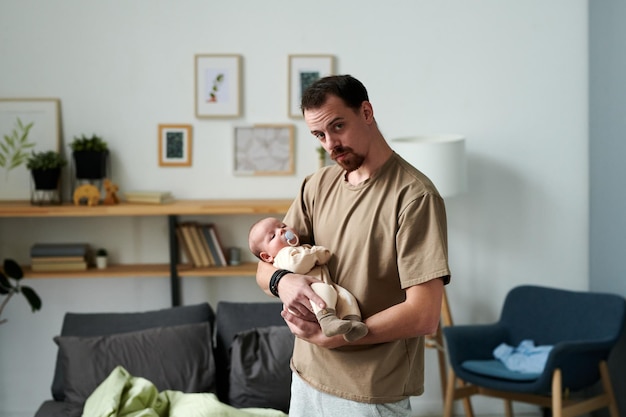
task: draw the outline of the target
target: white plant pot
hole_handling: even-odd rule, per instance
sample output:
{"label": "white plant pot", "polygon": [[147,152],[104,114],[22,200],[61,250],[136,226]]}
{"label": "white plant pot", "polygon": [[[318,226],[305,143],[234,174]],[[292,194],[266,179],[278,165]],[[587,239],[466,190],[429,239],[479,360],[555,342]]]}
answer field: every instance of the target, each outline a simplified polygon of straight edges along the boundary
{"label": "white plant pot", "polygon": [[99,269],[105,269],[107,266],[107,257],[105,256],[97,256],[96,259],[96,267]]}

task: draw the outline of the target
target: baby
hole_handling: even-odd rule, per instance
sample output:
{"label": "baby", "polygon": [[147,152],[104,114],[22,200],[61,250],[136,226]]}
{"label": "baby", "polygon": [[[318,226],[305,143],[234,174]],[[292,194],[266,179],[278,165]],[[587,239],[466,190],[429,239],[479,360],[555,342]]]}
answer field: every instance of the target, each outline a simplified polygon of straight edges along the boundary
{"label": "baby", "polygon": [[329,337],[341,334],[347,342],[351,342],[360,339],[368,333],[367,326],[362,322],[359,308],[355,298],[349,291],[332,282],[328,269],[326,265],[331,256],[330,251],[322,246],[299,245],[299,239],[294,230],[275,218],[269,217],[259,221],[252,226],[249,233],[249,246],[252,253],[264,262],[272,263],[276,268],[283,269],[299,274],[312,276],[318,279],[320,283],[313,283],[310,288],[325,301],[326,308],[322,309],[313,303],[311,304],[324,334]]}

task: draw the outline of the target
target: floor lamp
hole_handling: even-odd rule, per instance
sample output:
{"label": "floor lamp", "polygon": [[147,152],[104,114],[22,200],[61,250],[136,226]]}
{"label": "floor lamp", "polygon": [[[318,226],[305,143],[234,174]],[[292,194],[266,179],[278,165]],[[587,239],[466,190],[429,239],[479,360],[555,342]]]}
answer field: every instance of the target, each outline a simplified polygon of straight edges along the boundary
{"label": "floor lamp", "polygon": [[[430,178],[444,199],[463,193],[467,188],[466,173],[467,167],[465,147],[465,138],[460,135],[425,135],[392,139],[391,146],[398,154]],[[440,324],[436,333],[427,338],[426,346],[437,349],[442,394],[445,402],[445,393],[447,382],[447,364],[442,331],[442,326],[449,326],[453,323],[445,287],[444,289],[441,313]]]}

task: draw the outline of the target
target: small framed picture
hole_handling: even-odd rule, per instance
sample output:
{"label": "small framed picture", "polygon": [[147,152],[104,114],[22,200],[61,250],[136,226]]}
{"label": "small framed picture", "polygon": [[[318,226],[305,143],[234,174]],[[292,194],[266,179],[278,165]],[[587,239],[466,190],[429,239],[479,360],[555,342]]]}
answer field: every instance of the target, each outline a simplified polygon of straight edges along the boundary
{"label": "small framed picture", "polygon": [[195,107],[196,117],[200,118],[239,117],[241,113],[241,55],[218,55],[200,54],[195,56]]}
{"label": "small framed picture", "polygon": [[292,175],[294,171],[294,126],[289,124],[281,125],[258,125],[243,127],[235,127],[234,140],[234,174],[239,175]]}
{"label": "small framed picture", "polygon": [[331,55],[289,55],[289,105],[288,116],[294,118],[302,118],[302,114],[300,106],[303,91],[317,79],[334,74],[334,57]]}
{"label": "small framed picture", "polygon": [[183,124],[178,125],[160,124],[159,127],[158,144],[159,148],[159,166],[191,166],[192,156],[192,126]]}

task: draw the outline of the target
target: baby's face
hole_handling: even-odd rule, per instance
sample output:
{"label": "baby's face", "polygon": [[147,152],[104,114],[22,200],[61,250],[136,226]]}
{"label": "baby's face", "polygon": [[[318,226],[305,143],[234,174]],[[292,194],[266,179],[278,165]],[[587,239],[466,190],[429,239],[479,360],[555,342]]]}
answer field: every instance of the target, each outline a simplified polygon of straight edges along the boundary
{"label": "baby's face", "polygon": [[257,241],[260,242],[259,246],[262,252],[266,253],[273,259],[282,248],[289,246],[284,235],[288,230],[292,232],[297,236],[296,232],[292,228],[287,226],[277,219],[269,218],[260,222],[256,232],[255,231]]}

